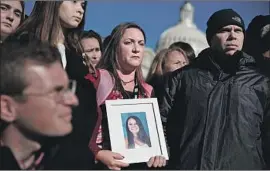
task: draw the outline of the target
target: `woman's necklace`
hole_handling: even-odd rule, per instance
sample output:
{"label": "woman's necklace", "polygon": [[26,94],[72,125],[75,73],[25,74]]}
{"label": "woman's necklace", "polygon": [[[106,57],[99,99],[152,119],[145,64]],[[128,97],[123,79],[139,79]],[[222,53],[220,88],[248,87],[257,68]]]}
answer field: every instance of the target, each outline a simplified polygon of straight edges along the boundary
{"label": "woman's necklace", "polygon": [[126,85],[134,81],[134,79],[133,79],[129,81],[125,81],[120,78],[120,79],[124,86],[125,85]]}

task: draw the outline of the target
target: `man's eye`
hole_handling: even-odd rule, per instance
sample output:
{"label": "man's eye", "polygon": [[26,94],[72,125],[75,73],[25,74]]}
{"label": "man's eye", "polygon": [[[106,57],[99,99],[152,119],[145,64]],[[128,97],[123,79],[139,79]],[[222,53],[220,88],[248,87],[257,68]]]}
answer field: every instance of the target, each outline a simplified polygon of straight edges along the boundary
{"label": "man's eye", "polygon": [[85,8],[85,2],[84,2],[81,4],[82,8]]}
{"label": "man's eye", "polygon": [[8,10],[8,8],[4,6],[1,6],[0,9],[4,11]]}
{"label": "man's eye", "polygon": [[15,12],[15,14],[17,17],[21,17],[22,14],[19,12]]}
{"label": "man's eye", "polygon": [[56,89],[55,87],[55,92],[58,94],[64,92],[65,91],[64,87],[57,87]]}
{"label": "man's eye", "polygon": [[220,33],[230,32],[229,31],[228,29],[223,29],[219,31],[221,32]]}
{"label": "man's eye", "polygon": [[240,30],[235,30],[235,32],[239,33],[243,31],[239,29]]}
{"label": "man's eye", "polygon": [[139,43],[141,46],[145,46],[145,44],[146,43],[143,42]]}

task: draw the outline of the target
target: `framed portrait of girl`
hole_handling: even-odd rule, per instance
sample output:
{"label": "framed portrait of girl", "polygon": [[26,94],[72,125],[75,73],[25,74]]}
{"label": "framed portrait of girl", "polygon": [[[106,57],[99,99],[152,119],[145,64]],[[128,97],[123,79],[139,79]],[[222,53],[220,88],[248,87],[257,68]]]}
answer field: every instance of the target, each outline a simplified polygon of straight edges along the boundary
{"label": "framed portrait of girl", "polygon": [[160,156],[164,156],[168,161],[168,154],[164,134],[159,111],[158,103],[156,98],[147,98],[143,99],[129,99],[107,100],[105,101],[106,106],[111,146],[111,151],[119,153],[124,156],[123,162],[130,163],[134,163],[147,162],[150,157],[159,155]]}

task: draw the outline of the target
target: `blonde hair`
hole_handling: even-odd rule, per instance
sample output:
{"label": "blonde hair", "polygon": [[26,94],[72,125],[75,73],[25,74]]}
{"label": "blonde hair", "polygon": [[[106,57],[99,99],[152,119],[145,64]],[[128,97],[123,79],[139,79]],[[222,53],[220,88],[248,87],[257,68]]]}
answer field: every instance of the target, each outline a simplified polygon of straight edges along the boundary
{"label": "blonde hair", "polygon": [[168,54],[174,51],[178,51],[178,52],[182,53],[187,62],[189,63],[189,60],[185,52],[185,51],[178,47],[173,47],[171,48],[167,48],[160,51],[155,57],[153,61],[148,74],[146,80],[147,82],[150,81],[153,76],[153,75],[162,76],[164,73],[164,69],[165,61],[168,56]]}
{"label": "blonde hair", "polygon": [[155,57],[151,65],[150,69],[146,78],[147,83],[150,79],[151,79],[153,75],[163,75],[163,73],[162,64],[167,53],[168,49],[162,49]]}

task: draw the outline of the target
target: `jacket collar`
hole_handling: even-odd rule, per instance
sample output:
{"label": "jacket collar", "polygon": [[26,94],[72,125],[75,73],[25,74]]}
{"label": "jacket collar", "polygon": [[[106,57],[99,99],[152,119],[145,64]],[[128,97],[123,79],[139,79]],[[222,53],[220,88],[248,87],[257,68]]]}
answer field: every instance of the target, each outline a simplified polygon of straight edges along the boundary
{"label": "jacket collar", "polygon": [[209,71],[215,76],[217,80],[221,80],[228,76],[233,75],[235,75],[237,71],[241,70],[246,67],[249,66],[255,66],[256,63],[254,58],[253,57],[248,55],[242,51],[238,51],[232,56],[225,55],[219,52],[213,50],[209,48],[207,48],[200,53],[194,62],[194,63],[198,68]]}

